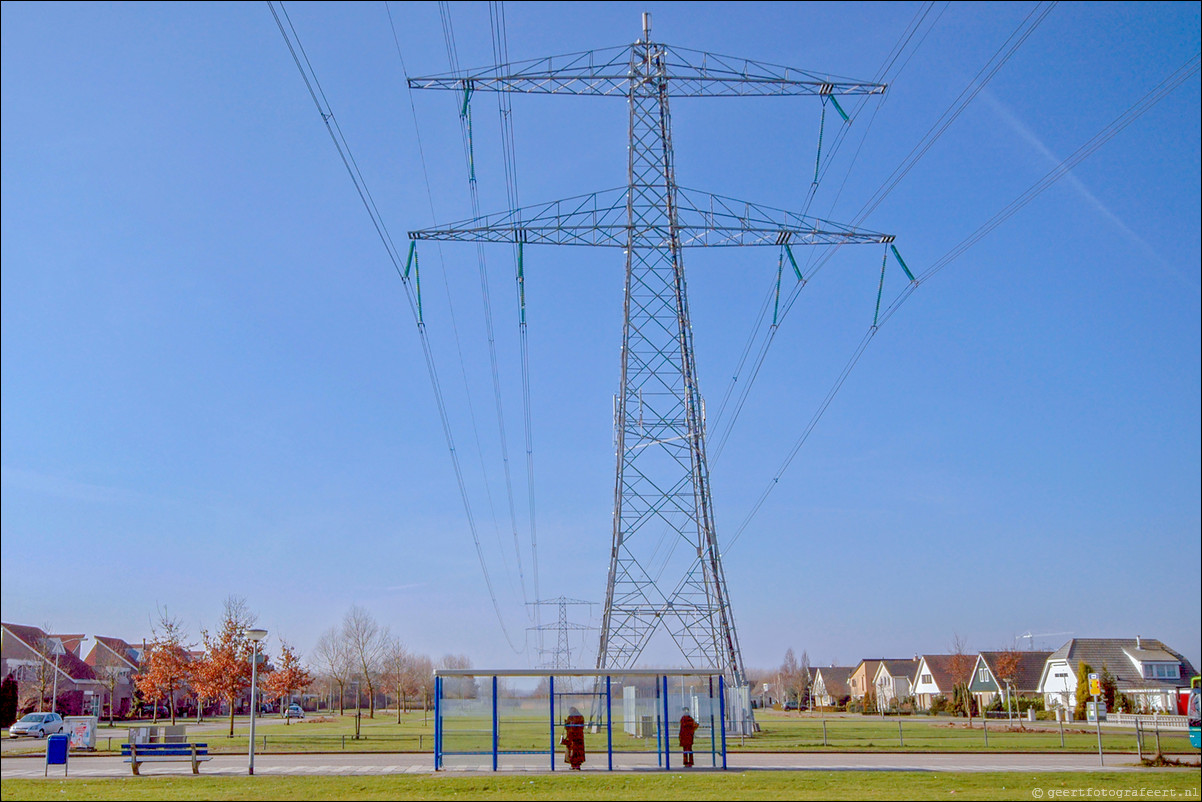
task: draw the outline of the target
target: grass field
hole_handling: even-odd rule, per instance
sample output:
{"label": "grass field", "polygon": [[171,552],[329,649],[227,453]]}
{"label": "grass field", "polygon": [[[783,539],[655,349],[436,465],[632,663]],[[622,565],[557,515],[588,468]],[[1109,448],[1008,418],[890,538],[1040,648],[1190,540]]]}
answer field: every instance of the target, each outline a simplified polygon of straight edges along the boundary
{"label": "grass field", "polygon": [[[976,719],[971,730],[964,719],[918,716],[886,719],[856,716],[828,717],[825,727],[821,718],[767,710],[757,713],[762,731],[753,738],[728,737],[728,751],[939,751],[1070,751],[1089,752],[1097,750],[1097,735],[1089,726],[1080,722],[1065,726],[1063,748],[1059,729],[1055,725],[1012,727],[1001,721],[990,721],[987,732]],[[312,716],[288,725],[274,716],[257,721],[256,748],[264,752],[362,752],[433,751],[433,716],[418,711],[406,714],[398,725],[395,711],[360,720],[360,738],[356,740],[354,716]],[[546,749],[550,742],[549,722],[537,716],[503,719],[500,728],[501,750]],[[451,751],[491,751],[491,718],[465,716],[447,720],[444,748]],[[226,721],[208,720],[204,728],[189,727],[189,740],[207,743],[213,753],[239,753],[247,751],[248,727],[245,719],[238,720],[234,738],[228,738]],[[1103,729],[1103,747],[1106,752],[1135,753],[1136,745],[1133,729]],[[126,724],[109,729],[103,724],[98,730],[98,752],[118,752],[127,739]],[[655,738],[631,738],[615,725],[614,742],[615,751],[648,751],[656,749]],[[1193,753],[1184,731],[1161,732],[1161,749],[1171,753]],[[43,741],[6,742],[3,754],[41,754],[46,749]],[[605,750],[605,730],[586,736],[589,751]],[[1154,753],[1156,746],[1152,733],[1144,732],[1144,751]],[[695,748],[701,753],[710,750],[705,732],[700,734]]]}
{"label": "grass field", "polygon": [[1153,796],[1199,800],[1200,787],[1197,769],[1112,773],[1009,773],[851,772],[708,772],[690,775],[653,773],[492,776],[296,777],[148,777],[105,780],[6,780],[0,792],[2,800],[100,800],[413,799],[601,800],[606,799],[670,800],[915,799],[1053,799],[1068,795],[1086,797]]}

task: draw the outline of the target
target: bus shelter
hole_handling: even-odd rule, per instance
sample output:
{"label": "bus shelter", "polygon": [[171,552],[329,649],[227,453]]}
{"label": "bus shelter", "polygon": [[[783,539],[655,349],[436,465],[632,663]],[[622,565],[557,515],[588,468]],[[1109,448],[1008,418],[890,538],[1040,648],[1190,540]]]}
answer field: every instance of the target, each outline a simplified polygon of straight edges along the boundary
{"label": "bus shelter", "polygon": [[727,768],[726,730],[727,688],[723,675],[717,669],[643,669],[621,670],[541,669],[436,669],[434,769],[505,770],[561,770],[564,766],[565,722],[573,708],[585,719],[585,769],[681,768],[685,763],[680,741],[681,722],[687,714],[697,723],[691,753],[694,765]]}

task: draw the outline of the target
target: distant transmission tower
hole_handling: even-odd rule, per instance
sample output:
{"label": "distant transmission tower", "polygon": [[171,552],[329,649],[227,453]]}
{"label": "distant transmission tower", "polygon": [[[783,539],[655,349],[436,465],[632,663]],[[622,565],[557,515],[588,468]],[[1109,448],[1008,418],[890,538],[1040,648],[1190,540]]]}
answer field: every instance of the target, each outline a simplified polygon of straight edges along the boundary
{"label": "distant transmission tower", "polygon": [[625,97],[629,108],[628,184],[624,187],[410,233],[410,239],[517,243],[518,283],[522,286],[522,248],[525,243],[622,247],[626,258],[625,305],[620,392],[615,403],[616,476],[611,557],[597,668],[633,668],[657,631],[666,631],[690,667],[718,668],[740,687],[746,680],[716,536],[706,455],[701,393],[698,387],[682,254],[686,247],[825,245],[893,242],[893,237],[679,187],[675,181],[669,97],[806,96],[828,98],[839,108],[834,96],[883,94],[884,85],[836,79],[794,69],[652,43],[649,14],[643,14],[643,37],[633,45],[409,80],[409,87],[461,92],[465,109],[474,91]]}
{"label": "distant transmission tower", "polygon": [[540,656],[551,655],[551,659],[544,661],[544,666],[556,669],[572,668],[569,631],[585,631],[593,628],[586,625],[572,623],[568,621],[567,609],[569,605],[590,605],[594,603],[560,596],[554,599],[530,602],[535,605],[554,605],[558,607],[558,618],[555,624],[543,624],[529,629],[542,632],[549,631],[557,631],[557,644],[555,649],[540,649]]}

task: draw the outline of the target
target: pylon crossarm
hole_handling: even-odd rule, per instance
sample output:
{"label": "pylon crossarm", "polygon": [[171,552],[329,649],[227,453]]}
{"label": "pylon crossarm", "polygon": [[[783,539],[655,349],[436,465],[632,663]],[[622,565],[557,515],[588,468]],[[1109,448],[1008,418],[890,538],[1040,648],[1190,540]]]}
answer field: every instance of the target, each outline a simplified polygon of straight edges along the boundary
{"label": "pylon crossarm", "polygon": [[[627,215],[627,188],[619,188],[506,212],[492,214],[435,228],[409,232],[410,240],[424,240],[626,247],[630,225]],[[892,243],[895,237],[735,199],[680,187],[677,197],[677,236],[680,247],[713,247]],[[637,231],[639,242],[668,247],[671,233],[666,223]]]}
{"label": "pylon crossarm", "polygon": [[[656,48],[664,58],[668,97],[783,96],[836,96],[884,94],[886,85],[816,73],[796,68],[683,48],[656,44]],[[464,93],[480,91],[627,97],[630,89],[630,46],[561,55],[470,70],[408,79],[409,88],[455,91]]]}

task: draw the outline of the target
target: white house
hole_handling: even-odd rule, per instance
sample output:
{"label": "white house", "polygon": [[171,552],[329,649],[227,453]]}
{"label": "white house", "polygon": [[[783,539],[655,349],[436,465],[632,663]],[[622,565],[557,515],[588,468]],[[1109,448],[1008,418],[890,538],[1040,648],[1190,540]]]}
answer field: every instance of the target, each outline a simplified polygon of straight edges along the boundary
{"label": "white house", "polygon": [[876,689],[877,702],[879,709],[884,710],[894,702],[899,702],[910,696],[913,682],[913,678],[919,663],[918,659],[909,660],[883,660],[878,667],[872,683]]}
{"label": "white house", "polygon": [[951,665],[954,655],[921,655],[915,675],[912,691],[917,707],[923,710],[929,710],[934,700],[939,697],[952,698],[954,683]]}
{"label": "white house", "polygon": [[821,667],[816,670],[812,688],[813,705],[821,707],[831,707],[846,703],[851,696],[849,682],[850,676],[855,667],[828,666],[830,667]]}
{"label": "white house", "polygon": [[1127,696],[1135,705],[1153,710],[1175,711],[1177,688],[1187,684],[1196,671],[1183,656],[1157,640],[1137,637],[1133,639],[1072,639],[1048,658],[1040,678],[1038,690],[1043,695],[1047,708],[1059,707],[1071,710],[1075,706],[1078,670],[1081,663],[1087,663],[1097,674],[1107,670],[1115,677],[1117,691]]}

